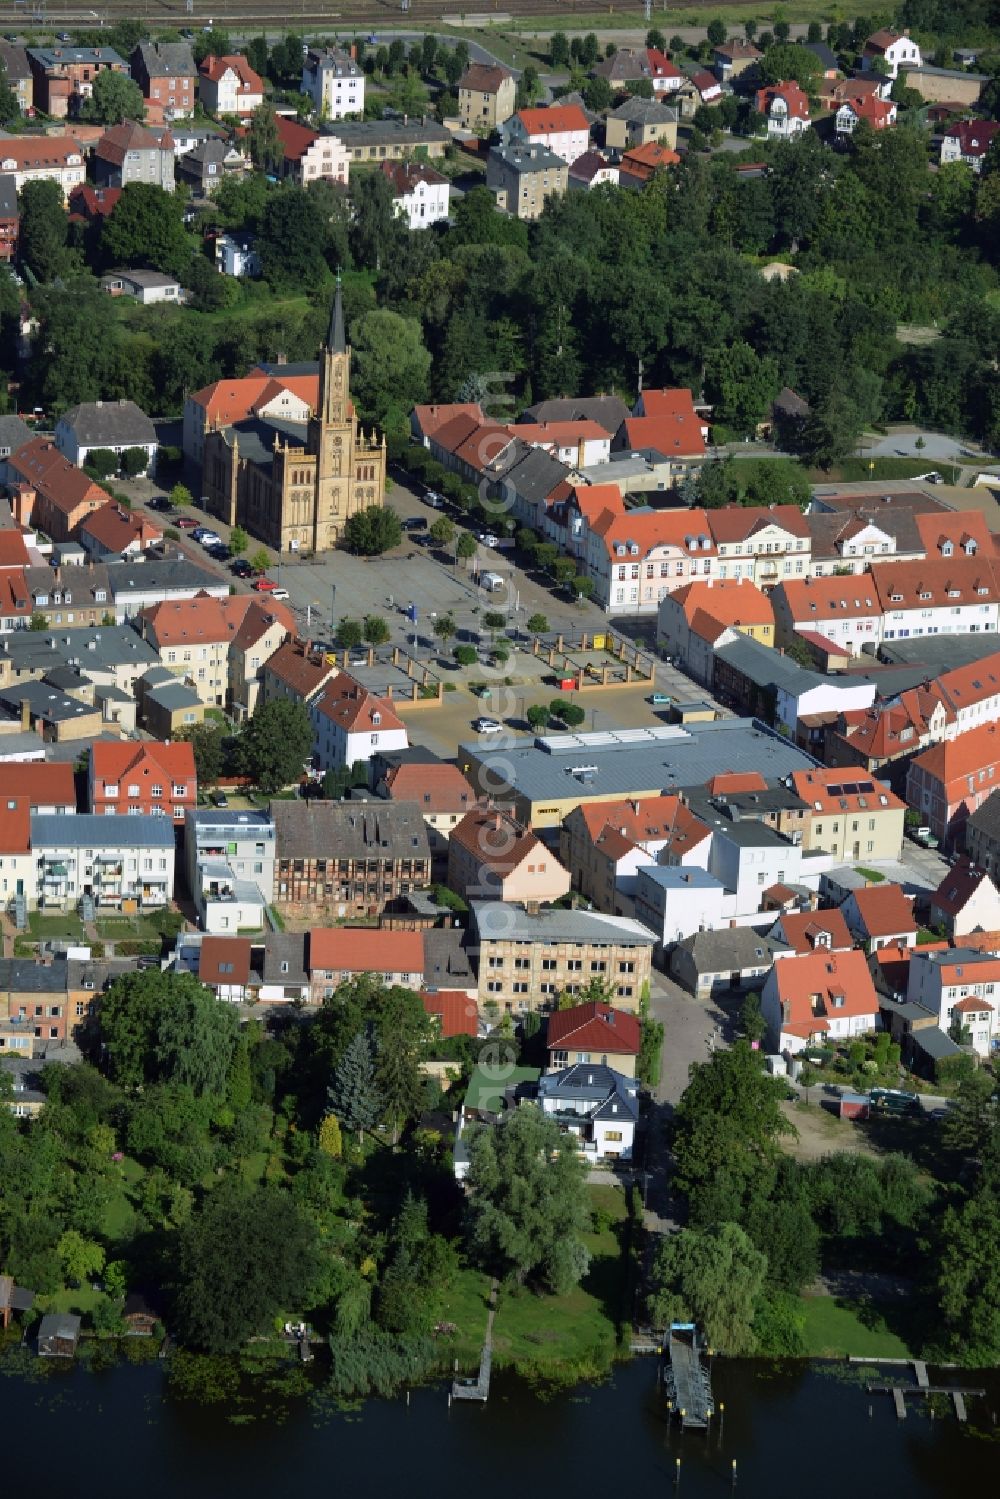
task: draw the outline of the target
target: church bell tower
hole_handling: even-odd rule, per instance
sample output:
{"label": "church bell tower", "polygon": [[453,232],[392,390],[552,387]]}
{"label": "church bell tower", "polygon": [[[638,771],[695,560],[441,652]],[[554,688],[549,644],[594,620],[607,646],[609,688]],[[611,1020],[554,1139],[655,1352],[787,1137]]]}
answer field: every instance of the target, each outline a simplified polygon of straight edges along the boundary
{"label": "church bell tower", "polygon": [[350,421],[349,398],[350,351],[346,343],[342,301],[341,281],[338,273],[335,298],[327,340],[321,352],[319,416],[323,425],[343,427]]}

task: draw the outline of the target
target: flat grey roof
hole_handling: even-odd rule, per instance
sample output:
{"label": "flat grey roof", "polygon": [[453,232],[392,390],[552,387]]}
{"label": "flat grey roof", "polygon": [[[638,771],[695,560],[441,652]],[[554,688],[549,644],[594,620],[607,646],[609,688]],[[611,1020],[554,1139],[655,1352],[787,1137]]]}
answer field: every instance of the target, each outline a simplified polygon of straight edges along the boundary
{"label": "flat grey roof", "polygon": [[643,865],[637,872],[640,882],[646,880],[665,889],[706,888],[718,888],[722,885],[718,879],[707,871],[697,866],[679,866]]}
{"label": "flat grey roof", "polygon": [[73,848],[96,847],[146,848],[151,847],[174,848],[174,832],[171,818],[148,815],[121,815],[79,814],[72,816],[53,814],[31,814],[31,841],[33,847]]}
{"label": "flat grey roof", "polygon": [[837,680],[800,665],[789,656],[780,654],[772,648],[740,633],[736,640],[719,648],[714,655],[760,687],[777,690],[782,689],[795,697],[821,684],[837,687]]}
{"label": "flat grey roof", "polygon": [[506,786],[529,801],[562,800],[570,796],[626,796],[637,790],[671,790],[702,785],[714,776],[729,772],[758,771],[768,780],[781,779],[798,770],[814,768],[818,762],[755,718],[731,718],[712,722],[532,738],[524,735],[502,749],[468,741],[460,746],[459,764],[470,758],[486,771],[491,793],[503,800],[497,786]]}
{"label": "flat grey roof", "polygon": [[637,921],[590,911],[547,908],[531,914],[518,905],[497,901],[472,901],[470,906],[478,935],[483,940],[537,941],[546,944],[559,942],[652,945],[655,939],[652,932]]}
{"label": "flat grey roof", "polygon": [[253,833],[256,837],[266,833],[274,836],[274,823],[269,812],[261,810],[237,810],[222,808],[187,809],[185,816],[187,825],[193,825],[196,831],[214,832],[231,831],[235,833]]}
{"label": "flat grey roof", "polygon": [[933,676],[975,662],[1000,651],[1000,638],[993,632],[984,634],[951,635],[901,640],[883,641],[879,648],[879,660],[896,665],[927,666],[924,675]]}

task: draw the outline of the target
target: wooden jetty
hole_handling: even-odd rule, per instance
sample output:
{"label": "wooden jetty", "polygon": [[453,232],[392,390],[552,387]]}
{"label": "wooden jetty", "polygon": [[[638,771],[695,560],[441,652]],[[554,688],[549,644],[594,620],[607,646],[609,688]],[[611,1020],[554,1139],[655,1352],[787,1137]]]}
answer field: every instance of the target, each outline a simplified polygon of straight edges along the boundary
{"label": "wooden jetty", "polygon": [[985,1396],[985,1389],[964,1387],[930,1385],[925,1361],[915,1360],[875,1360],[871,1362],[899,1365],[912,1363],[916,1384],[912,1385],[867,1384],[868,1393],[891,1393],[897,1419],[905,1419],[907,1414],[906,1403],[907,1399],[930,1397],[934,1395],[946,1395],[952,1400],[957,1419],[961,1422],[967,1422],[966,1397]]}
{"label": "wooden jetty", "polygon": [[702,1348],[695,1324],[671,1324],[666,1351],[668,1362],[664,1375],[665,1388],[671,1407],[678,1412],[683,1430],[706,1430],[714,1413],[714,1404],[709,1373],[702,1361]]}
{"label": "wooden jetty", "polygon": [[487,1401],[489,1394],[492,1360],[492,1344],[498,1282],[494,1279],[491,1286],[490,1300],[485,1339],[481,1354],[478,1376],[474,1379],[465,1379],[455,1378],[452,1383],[450,1400],[476,1401],[483,1402]]}

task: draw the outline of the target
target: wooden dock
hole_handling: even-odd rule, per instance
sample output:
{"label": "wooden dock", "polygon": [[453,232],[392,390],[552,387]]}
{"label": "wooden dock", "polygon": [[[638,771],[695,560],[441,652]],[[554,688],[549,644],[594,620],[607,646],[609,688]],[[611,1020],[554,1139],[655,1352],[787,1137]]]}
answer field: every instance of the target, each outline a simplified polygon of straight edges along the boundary
{"label": "wooden dock", "polygon": [[908,1386],[868,1384],[867,1389],[869,1393],[891,1393],[897,1418],[905,1420],[907,1413],[905,1400],[940,1395],[948,1396],[952,1401],[957,1419],[963,1423],[967,1421],[966,1399],[977,1396],[982,1398],[986,1393],[985,1389],[964,1387],[930,1385],[924,1370],[925,1383]]}
{"label": "wooden dock", "polygon": [[664,1383],[669,1402],[680,1416],[682,1429],[706,1430],[714,1413],[714,1405],[709,1374],[701,1359],[701,1347],[696,1328],[691,1324],[673,1324],[670,1330],[667,1346],[668,1366],[664,1375]]}
{"label": "wooden dock", "polygon": [[498,1282],[494,1279],[491,1286],[490,1300],[485,1339],[481,1354],[478,1376],[474,1379],[465,1379],[455,1378],[452,1383],[449,1400],[472,1401],[487,1402],[491,1376],[493,1329],[496,1307],[496,1301]]}

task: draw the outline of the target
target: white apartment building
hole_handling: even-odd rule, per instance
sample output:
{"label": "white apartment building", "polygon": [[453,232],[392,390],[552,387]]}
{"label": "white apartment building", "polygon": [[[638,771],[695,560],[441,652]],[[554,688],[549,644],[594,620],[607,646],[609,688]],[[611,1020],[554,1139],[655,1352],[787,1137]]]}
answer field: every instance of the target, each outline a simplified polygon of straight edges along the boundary
{"label": "white apartment building", "polygon": [[363,115],[365,95],[365,74],[353,55],[337,48],[323,50],[310,48],[303,58],[301,90],[311,98],[318,117],[327,120],[337,120],[349,115]]}
{"label": "white apartment building", "polygon": [[113,907],[124,911],[161,908],[172,900],[174,887],[175,841],[171,819],[147,815],[115,815],[83,814],[74,816],[39,814],[31,816],[31,843],[37,870],[37,904],[47,909],[74,910],[84,900],[92,900],[94,907]]}

